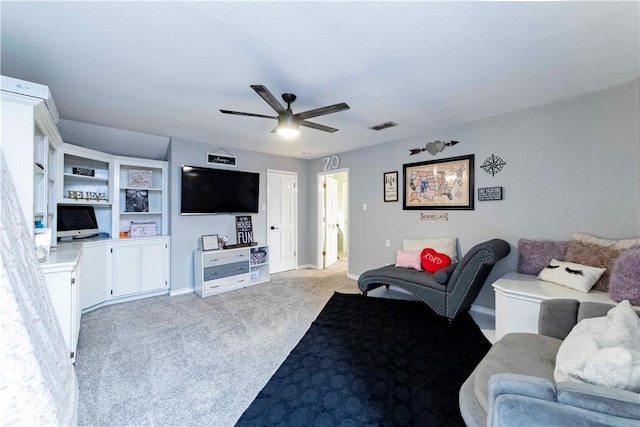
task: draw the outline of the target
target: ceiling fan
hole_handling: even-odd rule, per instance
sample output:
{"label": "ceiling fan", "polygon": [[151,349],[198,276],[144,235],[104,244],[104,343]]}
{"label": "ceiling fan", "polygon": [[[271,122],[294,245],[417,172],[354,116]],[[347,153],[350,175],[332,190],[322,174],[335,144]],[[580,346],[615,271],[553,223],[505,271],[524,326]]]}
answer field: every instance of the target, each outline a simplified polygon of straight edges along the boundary
{"label": "ceiling fan", "polygon": [[226,110],[220,109],[220,112],[227,114],[276,119],[278,120],[278,125],[270,132],[279,134],[286,137],[293,137],[299,135],[299,126],[306,127],[331,133],[338,131],[338,129],[323,125],[307,121],[307,119],[346,110],[350,108],[346,103],[342,103],[310,110],[301,113],[293,114],[290,106],[296,99],[296,95],[291,93],[286,93],[282,94],[282,98],[287,105],[286,110],[265,86],[261,85],[251,85],[250,87],[258,93],[278,114],[278,116],[270,116],[258,114]]}

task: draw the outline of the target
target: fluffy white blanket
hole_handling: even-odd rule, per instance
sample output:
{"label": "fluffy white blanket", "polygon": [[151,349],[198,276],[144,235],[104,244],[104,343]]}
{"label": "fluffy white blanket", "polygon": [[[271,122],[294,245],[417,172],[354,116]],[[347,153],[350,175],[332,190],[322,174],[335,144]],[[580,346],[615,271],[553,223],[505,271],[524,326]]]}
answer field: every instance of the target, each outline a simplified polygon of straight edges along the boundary
{"label": "fluffy white blanket", "polygon": [[640,392],[640,319],[627,300],[618,304],[608,312],[606,317],[591,318],[582,320],[575,326],[561,345],[557,354],[554,375],[556,382],[569,381],[595,384],[613,388],[617,388]]}

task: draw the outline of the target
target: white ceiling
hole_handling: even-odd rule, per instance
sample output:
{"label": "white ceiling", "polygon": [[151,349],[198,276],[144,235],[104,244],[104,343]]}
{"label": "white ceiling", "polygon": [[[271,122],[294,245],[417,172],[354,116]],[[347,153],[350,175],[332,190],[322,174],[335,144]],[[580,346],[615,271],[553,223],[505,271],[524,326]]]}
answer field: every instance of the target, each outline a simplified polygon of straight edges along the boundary
{"label": "white ceiling", "polygon": [[[209,2],[1,2],[1,73],[10,76],[50,86],[62,119],[163,136],[171,136],[208,142],[217,147],[234,147],[302,158],[313,158],[403,138],[424,135],[435,130],[584,94],[632,81],[640,75],[640,19],[639,2]],[[271,132],[276,120],[223,115],[218,108],[275,115],[268,105],[249,87],[252,83],[266,85],[278,99],[283,92],[293,92],[299,97],[292,107],[294,113],[346,101],[352,109],[310,120],[341,129],[333,135],[304,127],[296,140],[285,140]],[[129,156],[142,152],[164,153],[163,147],[149,147],[144,144],[167,144],[168,138],[134,138],[132,143],[112,150]],[[386,121],[394,121],[400,126],[375,133],[367,128]]]}

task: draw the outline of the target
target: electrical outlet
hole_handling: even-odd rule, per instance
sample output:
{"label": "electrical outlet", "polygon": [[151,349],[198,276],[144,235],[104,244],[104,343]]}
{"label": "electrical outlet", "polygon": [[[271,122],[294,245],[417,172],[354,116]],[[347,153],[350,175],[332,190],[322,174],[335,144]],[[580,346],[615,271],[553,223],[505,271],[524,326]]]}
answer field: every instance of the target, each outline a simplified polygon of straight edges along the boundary
{"label": "electrical outlet", "polygon": [[366,211],[367,209],[367,204],[365,203],[363,203],[362,208],[363,211]]}
{"label": "electrical outlet", "polygon": [[386,247],[390,247],[390,239],[386,239],[385,243],[386,245]]}

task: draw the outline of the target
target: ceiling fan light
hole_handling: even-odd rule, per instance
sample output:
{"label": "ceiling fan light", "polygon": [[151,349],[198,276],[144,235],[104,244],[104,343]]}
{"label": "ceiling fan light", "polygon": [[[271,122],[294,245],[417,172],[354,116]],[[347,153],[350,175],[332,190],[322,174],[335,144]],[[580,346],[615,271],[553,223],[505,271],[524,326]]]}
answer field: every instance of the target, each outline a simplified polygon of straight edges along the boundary
{"label": "ceiling fan light", "polygon": [[279,116],[279,124],[277,129],[277,133],[282,136],[286,138],[291,138],[295,137],[299,135],[299,125],[297,121],[292,117],[289,111],[289,115]]}
{"label": "ceiling fan light", "polygon": [[282,125],[278,127],[277,133],[281,136],[282,136],[286,138],[293,138],[298,136],[300,132],[297,128],[284,126],[283,127]]}

